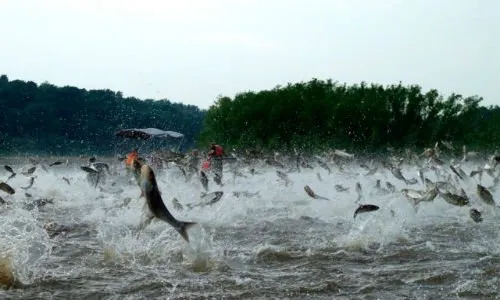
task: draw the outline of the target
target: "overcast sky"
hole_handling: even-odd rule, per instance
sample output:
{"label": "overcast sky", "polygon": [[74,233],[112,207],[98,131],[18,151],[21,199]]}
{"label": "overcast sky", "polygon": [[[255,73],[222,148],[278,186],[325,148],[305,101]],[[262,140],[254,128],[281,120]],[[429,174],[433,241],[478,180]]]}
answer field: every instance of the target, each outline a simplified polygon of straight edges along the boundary
{"label": "overcast sky", "polygon": [[483,104],[500,104],[500,0],[494,0],[275,0],[80,0],[0,0],[0,74],[6,74],[11,79],[31,80],[39,83],[47,81],[56,85],[70,85],[88,89],[107,88],[140,98],[167,99],[208,108],[219,95],[232,96],[241,91],[268,89],[291,82],[330,78],[350,84],[361,82],[419,84],[426,90],[435,88],[445,95],[455,92],[465,95],[478,95],[484,98]]}

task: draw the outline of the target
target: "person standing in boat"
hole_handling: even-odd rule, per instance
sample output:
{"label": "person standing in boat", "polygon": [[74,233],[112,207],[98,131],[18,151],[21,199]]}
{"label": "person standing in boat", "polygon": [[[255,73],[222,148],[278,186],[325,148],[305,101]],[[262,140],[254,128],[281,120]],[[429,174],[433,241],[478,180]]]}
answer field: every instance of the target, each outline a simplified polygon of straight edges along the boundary
{"label": "person standing in boat", "polygon": [[210,162],[210,166],[212,171],[214,175],[214,180],[218,185],[222,185],[223,167],[223,159],[225,155],[225,153],[223,147],[215,143],[212,143],[208,153],[208,159]]}
{"label": "person standing in boat", "polygon": [[139,157],[138,151],[137,148],[135,148],[128,154],[127,154],[125,162],[127,170],[133,170],[133,161],[138,159]]}

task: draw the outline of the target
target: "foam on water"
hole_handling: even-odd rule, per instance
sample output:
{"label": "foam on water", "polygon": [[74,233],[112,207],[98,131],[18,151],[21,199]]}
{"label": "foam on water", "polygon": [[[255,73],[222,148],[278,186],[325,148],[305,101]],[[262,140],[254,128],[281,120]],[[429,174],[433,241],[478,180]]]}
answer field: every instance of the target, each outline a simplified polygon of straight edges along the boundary
{"label": "foam on water", "polygon": [[[121,165],[115,166],[112,171],[121,173],[118,177],[108,177],[104,191],[90,187],[85,178],[86,174],[76,166],[61,166],[36,169],[34,186],[27,191],[34,198],[53,198],[54,203],[28,211],[21,207],[27,201],[21,186],[26,186],[27,178],[19,174],[7,183],[16,189],[15,195],[1,195],[13,205],[0,208],[0,257],[9,257],[17,280],[28,286],[45,280],[49,277],[55,280],[69,276],[81,278],[85,284],[92,284],[92,280],[113,281],[106,269],[112,268],[116,276],[133,285],[146,276],[161,283],[159,289],[164,292],[187,296],[183,282],[195,274],[208,273],[220,279],[211,279],[230,286],[246,286],[250,293],[253,286],[264,281],[263,276],[274,278],[300,277],[311,259],[326,256],[333,260],[360,253],[368,262],[378,255],[382,261],[400,250],[426,253],[430,255],[475,253],[474,257],[498,256],[499,226],[496,221],[498,210],[481,204],[475,193],[476,178],[463,185],[473,202],[483,212],[484,222],[475,224],[469,217],[467,208],[453,207],[438,197],[431,203],[422,203],[417,211],[399,192],[382,196],[374,193],[375,179],[391,181],[398,190],[407,186],[386,172],[367,177],[363,175],[365,171],[353,164],[346,175],[334,170],[330,176],[325,170],[317,169],[288,174],[293,184],[286,186],[277,177],[274,169],[268,168],[259,169],[263,174],[241,178],[225,173],[225,186],[219,187],[210,182],[211,191],[221,190],[225,193],[219,202],[211,206],[186,209],[185,203],[199,203],[202,187],[194,176],[188,183],[176,168],[156,172],[157,180],[165,204],[178,220],[198,222],[198,226],[189,229],[190,243],[186,244],[172,227],[161,221],[154,221],[137,237],[133,232],[141,219],[144,203],[138,186],[126,176]],[[43,227],[49,220],[66,225],[87,224],[93,232],[84,236],[51,239]],[[359,181],[363,187],[362,203],[379,205],[379,211],[359,215],[353,220],[357,197],[354,186]],[[464,277],[452,288],[459,294],[475,291],[475,283]],[[439,281],[432,274],[424,276],[414,274],[405,279],[407,283]],[[304,185],[308,185],[319,195],[327,197],[331,201],[310,199],[304,191]],[[233,191],[261,192],[258,196],[250,198],[232,196]],[[416,169],[407,166],[402,170],[405,177],[417,177]],[[177,198],[185,208],[181,211],[173,209],[172,198]],[[348,193],[335,191],[334,184],[342,184],[350,188]],[[351,291],[369,291],[372,284],[367,281],[363,287],[351,288]],[[387,272],[390,266],[380,270],[373,266],[372,272]],[[128,286],[124,283],[116,286],[116,290],[126,290]],[[483,179],[485,187],[492,183],[486,174]],[[132,199],[127,206],[119,207],[127,197]],[[429,171],[426,176],[434,181],[436,177]],[[408,188],[423,189],[421,183]],[[316,172],[321,172],[322,182],[317,179]],[[217,274],[228,272],[229,279]],[[72,184],[67,184],[61,177],[67,177]],[[3,172],[0,177],[6,179],[9,173]],[[499,281],[489,280],[487,287]],[[500,196],[499,192],[493,192],[494,199]],[[62,247],[74,249],[67,252]],[[267,273],[266,264],[272,269]],[[52,252],[57,247],[57,256]]]}

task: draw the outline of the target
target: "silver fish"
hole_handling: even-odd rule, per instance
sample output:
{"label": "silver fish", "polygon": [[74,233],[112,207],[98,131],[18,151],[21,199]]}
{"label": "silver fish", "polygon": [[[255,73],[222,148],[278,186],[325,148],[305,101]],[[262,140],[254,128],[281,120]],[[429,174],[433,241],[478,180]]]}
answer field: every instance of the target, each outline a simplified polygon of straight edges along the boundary
{"label": "silver fish", "polygon": [[29,168],[27,171],[22,173],[23,175],[28,176],[32,175],[36,169],[36,166]]}
{"label": "silver fish", "polygon": [[7,181],[8,181],[17,175],[16,173],[12,173],[7,179]]}
{"label": "silver fish", "polygon": [[418,170],[418,175],[421,180],[423,185],[425,186],[424,175],[424,171],[421,169]]}
{"label": "silver fish", "polygon": [[164,204],[157,184],[155,175],[152,169],[146,164],[141,166],[140,175],[140,185],[142,193],[145,197],[148,209],[148,214],[145,220],[141,222],[138,231],[143,229],[152,222],[153,219],[157,218],[168,223],[189,243],[189,239],[187,230],[197,223],[180,221],[174,218]]}
{"label": "silver fish", "polygon": [[248,198],[252,197],[257,196],[261,193],[258,191],[254,193],[253,193],[246,191],[233,191],[233,196],[238,197],[244,197]]}
{"label": "silver fish", "polygon": [[288,186],[288,184],[293,183],[288,177],[285,173],[279,170],[276,170],[276,172],[277,176],[285,182],[285,186]]}
{"label": "silver fish", "polygon": [[474,222],[478,223],[483,221],[482,214],[477,210],[473,208],[472,207],[469,211],[469,215]]}
{"label": "silver fish", "polygon": [[335,187],[336,191],[339,192],[346,192],[350,189],[347,187],[345,187],[339,184],[336,184]]}
{"label": "silver fish", "polygon": [[438,193],[439,193],[437,188],[435,187],[426,191],[423,196],[418,202],[417,204],[420,202],[428,202],[432,201],[437,197]]}
{"label": "silver fish", "polygon": [[414,178],[410,178],[412,179],[409,179],[405,182],[409,185],[413,185],[418,183],[418,179]]}
{"label": "silver fish", "polygon": [[414,190],[408,189],[402,189],[401,191],[405,196],[407,199],[411,201],[414,206],[418,205],[421,202],[430,202],[434,200],[438,194],[438,189],[435,187],[425,191]]}
{"label": "silver fish", "polygon": [[477,169],[479,170],[474,170],[470,172],[470,177],[473,177],[477,175],[479,176],[479,182],[483,181],[482,180],[483,170],[481,169]]}
{"label": "silver fish", "polygon": [[457,171],[453,165],[450,165],[450,169],[462,180],[464,180],[464,179],[461,174]]}
{"label": "silver fish", "polygon": [[327,163],[319,159],[317,159],[319,166],[328,171],[328,174],[331,174],[331,170],[327,164],[325,164]]}
{"label": "silver fish", "polygon": [[390,182],[386,181],[386,186],[388,190],[392,193],[394,193],[396,191],[396,187],[392,184]]}
{"label": "silver fish", "polygon": [[335,149],[334,151],[334,155],[345,158],[353,158],[354,156],[355,155],[346,152],[342,150]]}
{"label": "silver fish", "polygon": [[323,181],[322,180],[321,176],[319,172],[317,172],[316,175],[319,181]]}
{"label": "silver fish", "polygon": [[179,201],[177,198],[173,198],[172,201],[174,208],[175,209],[180,211],[184,210],[183,209],[182,203],[181,205]]}
{"label": "silver fish", "polygon": [[407,182],[407,181],[402,174],[400,169],[395,167],[392,167],[391,169],[391,173],[395,176],[394,177],[405,182],[406,184]]}
{"label": "silver fish", "polygon": [[101,162],[94,162],[90,164],[92,167],[98,171],[102,171],[107,170],[105,171],[109,174],[111,174],[109,170],[109,165],[105,163]]}
{"label": "silver fish", "polygon": [[409,200],[413,202],[422,198],[423,197],[425,192],[424,192],[417,190],[409,189],[403,188],[405,189],[401,189],[401,193]]}
{"label": "silver fish", "polygon": [[305,187],[304,185],[304,189],[309,196],[314,199],[323,200],[331,200],[325,197],[321,196],[320,196],[316,194],[315,193],[307,184]]}
{"label": "silver fish", "polygon": [[459,195],[448,192],[444,192],[446,193],[440,193],[440,196],[448,203],[457,206],[468,206],[470,203],[468,197],[467,197],[463,195]]}
{"label": "silver fish", "polygon": [[483,186],[479,184],[477,184],[477,193],[480,199],[486,204],[490,205],[495,206],[495,202],[492,195],[488,190],[488,189]]}
{"label": "silver fish", "polygon": [[364,175],[366,176],[371,176],[375,174],[377,172],[378,168],[377,167],[373,167],[375,168],[369,170],[369,172]]}
{"label": "silver fish", "polygon": [[353,218],[355,219],[358,214],[375,211],[379,210],[379,207],[376,205],[368,204],[364,204],[366,205],[359,205],[357,209],[355,210]]}
{"label": "silver fish", "polygon": [[4,182],[0,182],[0,190],[2,190],[7,193],[10,194],[14,194],[15,192],[15,191],[11,186]]}
{"label": "silver fish", "polygon": [[100,172],[97,169],[90,166],[81,166],[80,168],[84,171],[88,173],[94,173],[96,174]]}
{"label": "silver fish", "polygon": [[12,169],[13,168],[7,165],[5,165],[4,168],[9,172],[13,174],[15,174],[14,170]]}
{"label": "silver fish", "polygon": [[358,197],[356,201],[357,202],[359,202],[362,198],[363,195],[362,190],[361,184],[358,182],[356,182],[355,189],[358,195]]}
{"label": "silver fish", "polygon": [[203,193],[202,194],[202,198],[207,198],[205,197],[211,196],[210,200],[199,203],[193,204],[186,204],[186,207],[190,209],[192,209],[196,207],[199,207],[210,206],[216,203],[220,200],[223,195],[223,192],[221,191],[215,191],[217,192],[207,193],[209,194]]}
{"label": "silver fish", "polygon": [[224,191],[214,191],[216,192],[206,193],[202,192],[200,196],[203,199],[208,198],[212,199],[208,202],[208,204],[212,204],[219,201],[222,197],[224,193],[222,192]]}
{"label": "silver fish", "polygon": [[200,171],[200,181],[202,185],[206,192],[207,190],[208,192],[208,178],[205,172],[204,171]]}
{"label": "silver fish", "polygon": [[24,205],[23,204],[23,209],[27,210],[31,210],[35,208],[35,207],[39,207],[39,208],[44,206],[47,204],[53,204],[53,199],[41,198],[42,199],[37,199],[31,202]]}
{"label": "silver fish", "polygon": [[22,189],[26,190],[32,187],[34,183],[35,177],[30,177],[30,179],[29,183],[27,187],[21,187]]}

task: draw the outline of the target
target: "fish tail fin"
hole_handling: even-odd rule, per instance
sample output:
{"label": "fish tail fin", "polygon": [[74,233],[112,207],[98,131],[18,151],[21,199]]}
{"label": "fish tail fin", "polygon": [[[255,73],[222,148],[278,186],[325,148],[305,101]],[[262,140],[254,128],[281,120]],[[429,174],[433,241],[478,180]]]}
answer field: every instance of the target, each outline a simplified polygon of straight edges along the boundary
{"label": "fish tail fin", "polygon": [[178,231],[185,241],[189,243],[189,237],[187,231],[190,228],[198,224],[194,222],[181,222],[181,224],[179,228],[176,228],[177,232]]}

